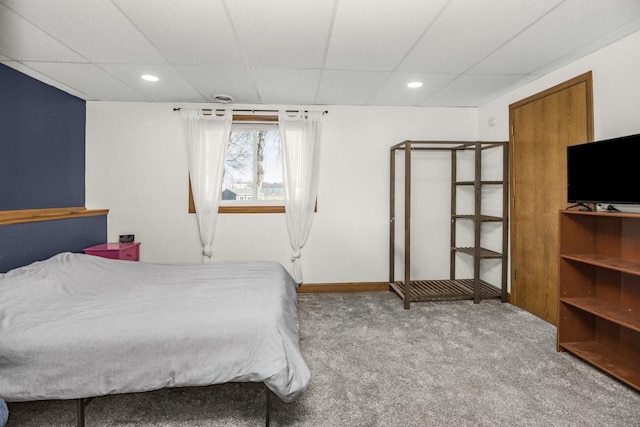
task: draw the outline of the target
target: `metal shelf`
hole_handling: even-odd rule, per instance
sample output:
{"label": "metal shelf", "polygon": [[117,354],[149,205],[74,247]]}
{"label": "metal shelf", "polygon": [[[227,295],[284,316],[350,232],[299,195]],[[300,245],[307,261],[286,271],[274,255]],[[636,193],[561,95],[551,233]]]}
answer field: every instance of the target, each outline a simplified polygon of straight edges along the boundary
{"label": "metal shelf", "polygon": [[[471,279],[462,279],[424,280],[412,281],[410,284],[410,294],[409,298],[411,302],[461,300],[473,299],[475,294],[474,287],[475,280]],[[479,290],[482,299],[496,298],[500,298],[502,290],[482,280],[479,283]],[[390,284],[391,288],[403,298],[405,295],[405,289],[404,282],[399,281]]]}
{"label": "metal shelf", "polygon": [[[483,248],[479,248],[479,257],[482,259],[500,259],[504,256],[502,254],[488,249]],[[451,249],[454,251],[463,253],[472,256],[476,256],[476,248],[472,247],[455,247]]]}
{"label": "metal shelf", "polygon": [[[508,241],[508,192],[505,187],[508,183],[509,159],[508,142],[494,142],[420,141],[404,141],[391,147],[390,247],[389,274],[389,287],[403,299],[405,309],[409,309],[411,302],[459,299],[473,299],[475,304],[486,298],[500,298],[503,303],[507,301],[507,260],[506,256]],[[451,155],[451,229],[450,278],[441,280],[412,280],[410,276],[411,266],[411,168],[412,152],[429,151],[449,151]],[[404,166],[404,281],[395,281],[395,209],[396,153],[403,150]],[[481,171],[482,167],[482,152],[486,149],[502,148],[502,159],[503,167],[501,180],[483,180]],[[502,186],[502,216],[482,215],[482,187],[487,186]],[[501,253],[481,247],[482,232],[482,223],[502,223],[502,243]],[[480,278],[480,259],[496,259],[502,261],[501,282],[497,287]],[[474,151],[474,180],[457,180],[458,152]],[[472,186],[474,193],[474,204],[473,213],[457,213],[457,188],[461,186]],[[474,240],[472,247],[458,247],[456,239],[456,222],[460,221],[471,221],[474,228]],[[473,279],[456,279],[456,253],[461,253],[473,257]]]}

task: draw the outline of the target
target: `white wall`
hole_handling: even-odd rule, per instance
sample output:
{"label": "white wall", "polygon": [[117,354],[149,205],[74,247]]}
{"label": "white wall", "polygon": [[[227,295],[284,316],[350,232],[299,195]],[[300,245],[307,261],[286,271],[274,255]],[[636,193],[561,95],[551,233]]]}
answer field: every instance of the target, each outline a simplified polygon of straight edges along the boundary
{"label": "white wall", "polygon": [[[326,283],[386,281],[388,276],[389,146],[408,139],[476,140],[478,127],[476,109],[430,108],[392,108],[330,106],[324,122],[318,207],[310,237],[302,253],[303,272],[306,283]],[[141,260],[151,262],[199,262],[201,255],[195,216],[187,213],[187,171],[181,118],[172,104],[87,102],[86,207],[111,209],[107,220],[109,241],[117,241],[118,235],[132,233],[142,242]],[[283,214],[225,214],[219,216],[214,247],[214,258],[219,260],[240,259],[273,259],[289,267],[290,251]],[[447,184],[438,187],[427,197],[415,197],[415,212],[420,212],[423,229],[416,225],[414,264],[417,276],[432,273],[420,271],[430,265],[448,265],[449,189],[449,167],[446,161],[425,164],[415,170],[441,179]]]}
{"label": "white wall", "polygon": [[[597,140],[632,134],[640,133],[640,32],[636,32],[598,51],[502,96],[478,108],[478,134],[480,140],[509,140],[509,105],[592,70],[594,98],[594,138]],[[620,209],[631,211],[640,211],[637,206],[619,206]],[[495,123],[494,127],[489,125],[490,121]]]}
{"label": "white wall", "polygon": [[[640,36],[639,32],[475,109],[418,108],[330,107],[325,119],[318,207],[309,241],[303,251],[303,270],[306,283],[325,283],[386,281],[388,273],[389,147],[405,139],[437,140],[508,140],[508,108],[510,104],[591,70],[593,74],[595,138],[599,139],[640,132],[640,54]],[[181,120],[170,104],[87,102],[87,208],[109,208],[109,241],[117,240],[118,234],[133,233],[143,243],[141,257],[144,262],[199,262],[200,248],[195,217],[187,213],[187,172]],[[428,160],[421,166],[416,166],[414,188],[425,196],[414,196],[413,278],[438,278],[447,274],[449,219],[449,162]],[[239,215],[225,214],[219,218],[214,249],[215,259],[271,259],[289,265],[290,252],[283,214]],[[488,126],[492,116],[497,125]]]}
{"label": "white wall", "polygon": [[[631,134],[640,133],[640,32],[636,32],[600,50],[554,72],[550,73],[499,98],[482,106],[478,110],[479,135],[481,139],[495,139],[508,138],[508,111],[509,105],[589,71],[592,71],[594,96],[594,136],[596,140]],[[497,124],[491,128],[488,123],[493,116]]]}

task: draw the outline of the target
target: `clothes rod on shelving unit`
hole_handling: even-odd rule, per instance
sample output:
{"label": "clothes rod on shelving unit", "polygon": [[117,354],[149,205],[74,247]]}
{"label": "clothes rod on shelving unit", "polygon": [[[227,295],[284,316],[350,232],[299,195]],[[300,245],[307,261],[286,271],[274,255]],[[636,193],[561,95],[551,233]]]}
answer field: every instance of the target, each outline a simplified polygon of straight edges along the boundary
{"label": "clothes rod on shelving unit", "polygon": [[[251,114],[260,113],[279,113],[281,110],[272,110],[250,109],[232,109],[233,113],[253,113]],[[214,111],[218,111],[222,112],[226,109],[221,109],[203,108],[202,111],[207,111],[211,112]],[[285,110],[286,113],[294,113],[300,110]],[[172,111],[179,111],[183,109],[180,107],[174,107]],[[303,110],[304,113],[309,113],[309,110]],[[326,114],[329,112],[326,110],[321,113]]]}

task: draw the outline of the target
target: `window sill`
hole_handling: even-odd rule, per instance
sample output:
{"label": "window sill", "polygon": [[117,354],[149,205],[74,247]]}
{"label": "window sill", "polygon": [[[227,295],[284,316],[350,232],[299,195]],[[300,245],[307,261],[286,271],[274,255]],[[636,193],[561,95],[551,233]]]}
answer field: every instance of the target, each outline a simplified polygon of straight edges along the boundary
{"label": "window sill", "polygon": [[[285,205],[262,205],[248,204],[246,205],[220,205],[218,209],[218,214],[281,214],[285,213]],[[195,213],[195,208],[191,205],[188,210],[191,214]],[[313,211],[317,213],[317,201]]]}
{"label": "window sill", "polygon": [[257,206],[253,205],[243,206],[234,206],[225,205],[219,206],[218,213],[221,214],[238,214],[271,213],[285,213],[285,207],[281,205],[267,205]]}

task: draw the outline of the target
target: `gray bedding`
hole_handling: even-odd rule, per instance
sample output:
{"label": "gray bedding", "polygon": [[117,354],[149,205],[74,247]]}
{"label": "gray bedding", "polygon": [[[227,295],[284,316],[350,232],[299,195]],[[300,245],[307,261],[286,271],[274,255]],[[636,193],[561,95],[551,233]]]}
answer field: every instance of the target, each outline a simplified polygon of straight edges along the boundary
{"label": "gray bedding", "polygon": [[306,390],[311,375],[299,349],[296,284],[280,264],[271,262],[239,262],[165,265],[112,260],[81,254],[65,253],[0,275],[0,396],[9,401],[78,398],[112,394],[155,390],[166,387],[207,385],[231,382],[263,382],[283,401],[292,401]]}

